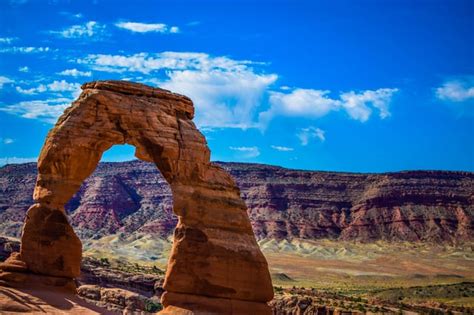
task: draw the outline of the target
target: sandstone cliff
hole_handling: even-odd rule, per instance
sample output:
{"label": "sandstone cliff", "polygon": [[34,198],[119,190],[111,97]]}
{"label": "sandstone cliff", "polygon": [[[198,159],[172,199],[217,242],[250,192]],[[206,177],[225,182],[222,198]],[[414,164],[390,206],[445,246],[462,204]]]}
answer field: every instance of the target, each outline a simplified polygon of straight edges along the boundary
{"label": "sandstone cliff", "polygon": [[[236,179],[248,208],[254,230],[258,238],[328,238],[368,241],[372,240],[454,242],[474,239],[473,219],[474,215],[474,172],[419,171],[379,174],[365,174],[301,171],[265,165],[237,163],[219,163]],[[96,238],[113,233],[154,232],[166,237],[171,234],[176,224],[176,219],[172,212],[172,196],[168,186],[153,164],[137,161],[117,163],[101,163],[93,174],[83,185],[67,206],[73,226],[81,238]],[[0,168],[0,233],[11,236],[19,236],[25,213],[32,201],[31,197],[36,177],[36,164],[8,165]]]}

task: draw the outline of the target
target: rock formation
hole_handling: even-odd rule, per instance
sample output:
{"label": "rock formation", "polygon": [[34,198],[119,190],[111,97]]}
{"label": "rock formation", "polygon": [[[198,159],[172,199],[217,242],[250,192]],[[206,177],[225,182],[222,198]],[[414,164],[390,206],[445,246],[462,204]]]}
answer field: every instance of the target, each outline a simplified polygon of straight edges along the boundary
{"label": "rock formation", "polygon": [[474,172],[438,171],[408,171],[378,174],[344,173],[291,170],[279,167],[254,164],[228,163],[222,166],[236,179],[249,210],[249,215],[257,238],[289,239],[293,238],[314,239],[325,238],[368,242],[380,240],[393,241],[415,241],[456,243],[474,240]]}
{"label": "rock formation", "polygon": [[167,270],[162,301],[165,307],[163,314],[221,313],[232,314],[262,314],[271,313],[267,303],[274,296],[266,261],[257,244],[239,190],[230,175],[217,165],[210,163],[210,152],[204,137],[197,129],[192,121],[194,110],[191,100],[184,96],[139,84],[116,81],[98,81],[82,85],[83,93],[63,114],[48,135],[38,160],[38,175],[33,196],[35,204],[28,210],[23,228],[20,253],[13,254],[2,266],[3,273],[0,278],[12,281],[14,272],[23,271],[60,279],[71,279],[80,275],[81,243],[68,222],[64,206],[79,189],[84,180],[93,172],[100,160],[103,152],[116,144],[129,144],[135,146],[137,158],[155,163],[170,186],[173,196],[173,211],[178,217],[178,223],[175,230],[173,247]]}
{"label": "rock formation", "polygon": [[[379,240],[396,241],[461,242],[474,240],[474,172],[428,171],[413,171],[379,174],[360,174],[293,170],[268,165],[241,163],[217,163],[231,174],[240,188],[242,197],[247,204],[248,212],[254,231],[258,238],[286,239],[296,238],[311,239],[327,238],[368,242]],[[172,196],[169,186],[152,163],[133,161],[116,163],[101,163],[66,206],[72,225],[82,240],[101,237],[116,233],[131,235],[135,233],[152,233],[166,238],[172,233],[177,221],[172,211]],[[0,168],[0,234],[18,237],[26,211],[32,202],[31,196],[36,176],[36,164],[8,165]]]}

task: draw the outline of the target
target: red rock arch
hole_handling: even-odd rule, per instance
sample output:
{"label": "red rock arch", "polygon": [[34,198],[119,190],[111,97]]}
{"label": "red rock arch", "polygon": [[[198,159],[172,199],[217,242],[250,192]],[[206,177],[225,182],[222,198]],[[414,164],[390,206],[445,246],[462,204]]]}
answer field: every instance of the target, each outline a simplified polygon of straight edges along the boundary
{"label": "red rock arch", "polygon": [[136,155],[139,159],[154,162],[171,186],[174,202],[173,209],[179,220],[175,231],[173,247],[169,261],[164,287],[166,292],[161,299],[166,309],[162,312],[178,312],[244,314],[265,314],[270,312],[266,302],[272,299],[273,291],[266,261],[257,244],[239,190],[230,176],[223,170],[210,162],[210,152],[205,139],[192,122],[194,108],[191,100],[184,96],[139,84],[117,81],[98,81],[84,84],[82,94],[63,114],[48,135],[38,161],[38,176],[34,194],[35,203],[28,211],[22,235],[21,252],[10,260],[3,269],[13,266],[22,266],[29,271],[54,277],[75,278],[80,272],[82,245],[66,218],[64,206],[96,167],[104,151],[116,144],[130,144],[136,147]]}

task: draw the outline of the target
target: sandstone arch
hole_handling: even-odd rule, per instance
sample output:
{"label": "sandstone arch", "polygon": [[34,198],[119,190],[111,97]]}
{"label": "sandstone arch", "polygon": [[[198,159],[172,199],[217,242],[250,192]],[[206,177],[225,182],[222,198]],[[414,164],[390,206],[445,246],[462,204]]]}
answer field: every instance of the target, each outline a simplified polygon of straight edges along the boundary
{"label": "sandstone arch", "polygon": [[192,102],[189,98],[168,91],[139,84],[119,81],[98,81],[84,84],[82,94],[63,114],[48,135],[38,161],[38,176],[34,194],[35,203],[28,211],[23,230],[20,254],[12,257],[2,269],[17,271],[21,270],[54,277],[75,278],[80,274],[81,243],[69,224],[63,207],[98,164],[103,152],[116,144],[130,144],[136,147],[136,156],[142,160],[154,162],[168,182],[173,192],[174,210],[179,219],[175,232],[173,248],[169,262],[164,287],[166,292],[162,298],[165,308],[164,313],[173,313],[187,310],[197,313],[260,314],[270,313],[266,302],[272,299],[273,291],[266,261],[257,244],[246,211],[246,207],[232,178],[223,170],[210,162],[210,153],[205,139],[192,122],[194,111]]}

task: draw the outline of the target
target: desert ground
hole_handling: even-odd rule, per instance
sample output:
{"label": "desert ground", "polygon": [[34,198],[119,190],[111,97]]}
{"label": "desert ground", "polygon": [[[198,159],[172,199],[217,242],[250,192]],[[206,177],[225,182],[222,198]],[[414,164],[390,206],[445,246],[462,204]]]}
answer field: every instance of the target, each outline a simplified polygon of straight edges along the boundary
{"label": "desert ground", "polygon": [[[330,240],[285,240],[263,239],[258,242],[268,261],[277,297],[304,294],[308,290],[322,294],[335,294],[335,299],[347,298],[394,306],[407,305],[438,305],[462,309],[474,307],[474,244],[452,245],[440,245],[424,243],[390,242],[379,241],[371,243],[365,243]],[[143,266],[150,268],[154,266],[160,270],[165,270],[167,259],[171,246],[171,239],[162,239],[147,235],[128,237],[118,234],[85,243],[85,256],[108,260],[114,265]]]}

